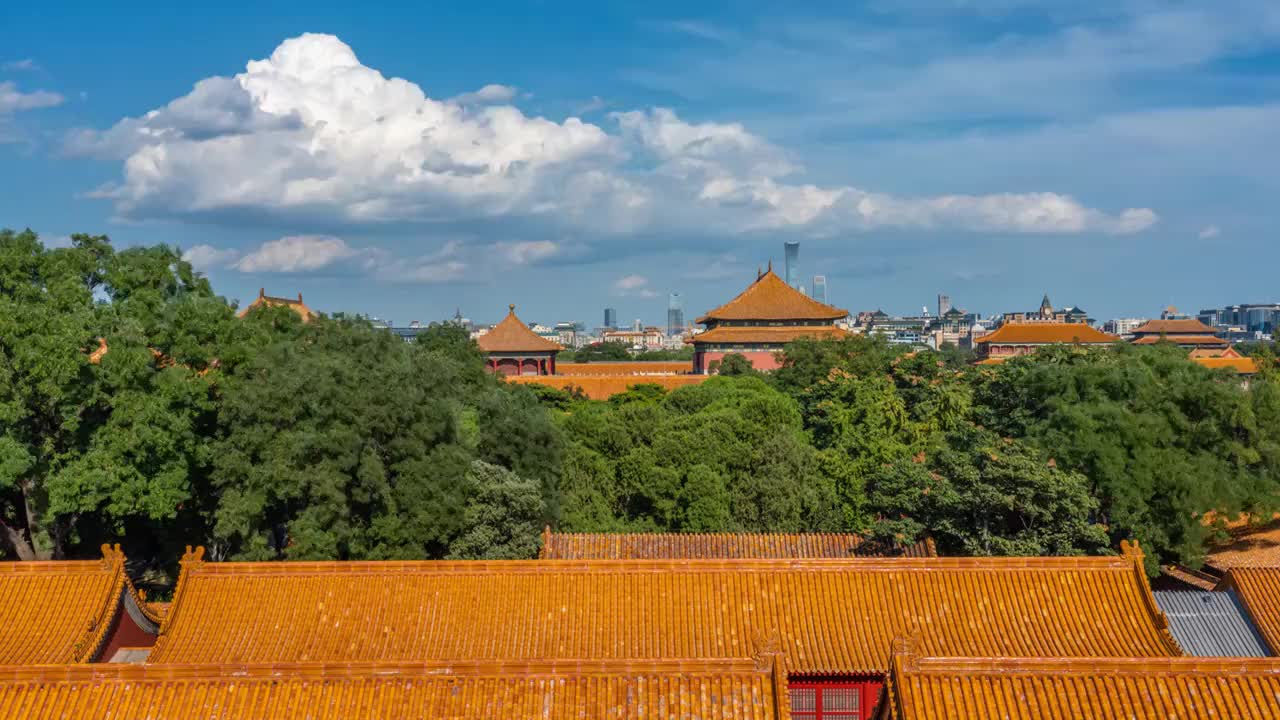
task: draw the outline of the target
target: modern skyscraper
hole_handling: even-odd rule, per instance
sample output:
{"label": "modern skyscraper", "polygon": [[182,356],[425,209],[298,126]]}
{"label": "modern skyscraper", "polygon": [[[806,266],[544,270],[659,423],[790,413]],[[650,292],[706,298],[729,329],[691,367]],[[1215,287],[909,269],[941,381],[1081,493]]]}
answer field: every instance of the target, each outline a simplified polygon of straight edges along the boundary
{"label": "modern skyscraper", "polygon": [[603,327],[607,329],[617,329],[617,312],[615,308],[606,307],[604,310],[604,320]]}
{"label": "modern skyscraper", "polygon": [[681,298],[678,293],[671,293],[669,297],[667,316],[667,333],[669,336],[678,334],[684,329],[684,321]]}
{"label": "modern skyscraper", "polygon": [[799,242],[793,241],[784,241],[785,282],[790,286],[797,289],[801,288],[798,272],[798,264]]}
{"label": "modern skyscraper", "polygon": [[812,279],[812,290],[811,297],[821,303],[827,304],[827,286],[825,276],[821,275],[815,275]]}
{"label": "modern skyscraper", "polygon": [[949,296],[950,295],[940,294],[937,297],[937,314],[939,318],[943,316],[952,308],[951,300]]}

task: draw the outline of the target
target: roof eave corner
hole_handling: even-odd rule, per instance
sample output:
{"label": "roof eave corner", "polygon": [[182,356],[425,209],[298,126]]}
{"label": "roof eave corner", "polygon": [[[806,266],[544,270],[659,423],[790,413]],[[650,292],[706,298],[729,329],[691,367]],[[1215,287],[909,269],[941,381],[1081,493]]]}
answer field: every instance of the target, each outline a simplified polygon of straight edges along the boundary
{"label": "roof eave corner", "polygon": [[1145,555],[1136,540],[1121,540],[1121,556],[1131,561],[1136,583],[1138,584],[1140,594],[1160,638],[1173,657],[1182,656],[1186,654],[1171,631],[1170,624],[1166,615],[1156,602],[1145,568]]}

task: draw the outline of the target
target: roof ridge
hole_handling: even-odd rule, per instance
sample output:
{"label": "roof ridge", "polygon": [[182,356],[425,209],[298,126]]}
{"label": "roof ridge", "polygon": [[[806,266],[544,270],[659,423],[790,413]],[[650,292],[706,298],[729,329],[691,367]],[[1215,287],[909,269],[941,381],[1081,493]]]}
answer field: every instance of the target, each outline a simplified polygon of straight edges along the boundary
{"label": "roof ridge", "polygon": [[777,649],[766,647],[757,652],[758,657],[734,658],[690,658],[668,659],[634,658],[522,660],[514,659],[326,662],[322,661],[248,663],[231,662],[219,663],[140,664],[118,663],[58,665],[0,665],[0,683],[38,682],[119,679],[143,681],[222,678],[247,679],[282,679],[292,676],[313,679],[335,679],[367,676],[444,677],[531,676],[564,674],[585,675],[660,674],[678,673],[688,675],[764,675],[773,673],[772,666],[762,669],[760,659],[780,654]]}
{"label": "roof ridge", "polygon": [[1221,673],[1233,675],[1250,671],[1280,674],[1280,657],[1213,657],[1191,656],[1169,657],[1048,657],[1044,658],[991,656],[983,657],[957,657],[923,656],[907,654],[905,666],[912,673],[951,674],[1063,674],[1177,674],[1184,673],[1201,675]]}
{"label": "roof ridge", "polygon": [[495,574],[615,573],[743,571],[877,571],[892,572],[915,571],[1047,571],[1067,569],[1088,570],[1132,570],[1134,566],[1131,557],[1113,556],[1027,557],[883,557],[805,558],[578,559],[388,561],[384,560],[330,561],[185,562],[174,598],[175,605],[185,577],[196,574],[371,574],[405,572],[421,572],[425,574]]}

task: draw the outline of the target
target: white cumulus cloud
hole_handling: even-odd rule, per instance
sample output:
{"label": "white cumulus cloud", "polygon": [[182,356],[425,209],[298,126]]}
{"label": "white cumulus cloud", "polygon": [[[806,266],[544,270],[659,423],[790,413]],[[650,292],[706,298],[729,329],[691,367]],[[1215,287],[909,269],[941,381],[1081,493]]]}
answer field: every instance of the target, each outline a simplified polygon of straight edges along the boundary
{"label": "white cumulus cloud", "polygon": [[[227,269],[245,273],[292,273],[325,272],[368,276],[384,282],[417,284],[446,282],[461,279],[470,265],[460,244],[455,242],[447,243],[436,251],[419,256],[401,256],[380,248],[353,246],[341,238],[324,235],[295,235],[264,242],[245,253],[233,248],[221,248],[206,244],[195,245],[183,253],[183,258],[199,270]],[[490,255],[504,252],[500,244],[481,250]],[[538,249],[528,249],[527,253],[537,254]]]}
{"label": "white cumulus cloud", "polygon": [[1202,229],[1198,234],[1199,239],[1206,240],[1217,238],[1222,233],[1219,227],[1215,225],[1211,225]]}
{"label": "white cumulus cloud", "polygon": [[497,243],[494,247],[503,258],[512,264],[521,265],[536,263],[549,258],[559,253],[561,249],[557,243],[550,241],[524,241],[511,243]]}
{"label": "white cumulus cloud", "polygon": [[231,248],[219,248],[206,244],[198,244],[186,250],[182,255],[182,259],[189,263],[196,269],[202,271],[225,268],[234,265],[240,256],[239,251]]}
{"label": "white cumulus cloud", "polygon": [[460,104],[476,104],[508,102],[515,98],[517,91],[516,87],[500,84],[487,84],[478,90],[456,96],[452,100]]}
{"label": "white cumulus cloud", "polygon": [[329,267],[340,261],[359,255],[361,251],[351,247],[341,238],[321,235],[301,235],[284,237],[264,243],[254,251],[239,260],[234,267],[244,272],[274,272],[289,273],[315,271]]}
{"label": "white cumulus cloud", "polygon": [[41,68],[32,58],[25,58],[16,60],[8,61],[0,65],[0,69],[7,71],[35,71]]}
{"label": "white cumulus cloud", "polygon": [[649,281],[646,277],[636,274],[630,274],[620,278],[614,282],[614,289],[616,294],[626,296],[634,296],[647,298],[656,297],[658,293],[649,287]]}
{"label": "white cumulus cloud", "polygon": [[19,90],[14,82],[10,81],[0,82],[0,116],[20,111],[52,107],[61,104],[64,100],[62,95],[55,92],[40,90],[25,93]]}
{"label": "white cumulus cloud", "polygon": [[[606,128],[571,117],[561,121],[527,115],[511,104],[515,89],[495,84],[457,98],[437,101],[408,79],[388,78],[361,63],[352,49],[334,36],[311,34],[285,40],[267,59],[250,61],[242,74],[200,80],[190,93],[142,116],[122,120],[108,130],[78,132],[67,141],[69,150],[122,158],[121,180],[97,190],[125,218],[171,217],[234,222],[267,218],[300,226],[322,220],[327,227],[389,223],[459,223],[474,228],[520,229],[533,236],[572,235],[593,243],[637,234],[698,235],[772,231],[836,235],[867,229],[903,227],[1035,233],[1138,233],[1158,220],[1153,210],[1139,208],[1110,213],[1054,192],[901,197],[844,185],[825,186],[794,180],[802,171],[785,152],[737,123],[690,123],[664,108],[613,113]],[[554,252],[550,245],[516,245],[505,250],[512,263],[535,261]],[[239,262],[276,267],[291,260],[259,260],[254,253]]]}

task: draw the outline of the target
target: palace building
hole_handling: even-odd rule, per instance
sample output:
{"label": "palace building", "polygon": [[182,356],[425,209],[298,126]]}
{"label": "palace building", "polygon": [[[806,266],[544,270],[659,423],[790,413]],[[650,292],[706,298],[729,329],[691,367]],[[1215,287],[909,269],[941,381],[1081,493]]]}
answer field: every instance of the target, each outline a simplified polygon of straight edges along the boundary
{"label": "palace building", "polygon": [[706,373],[712,370],[711,366],[733,352],[745,356],[756,370],[771,370],[779,366],[776,355],[791,341],[804,337],[819,339],[845,337],[849,333],[833,323],[848,316],[848,311],[819,302],[803,294],[774,273],[770,265],[748,288],[727,303],[697,318],[707,329],[685,340],[695,347],[694,373]]}
{"label": "palace building", "polygon": [[511,303],[508,315],[485,334],[477,338],[476,342],[486,357],[487,367],[490,371],[510,376],[544,376],[556,374],[556,354],[563,349],[559,344],[538,335],[516,316],[514,311],[515,305]]}
{"label": "palace building", "polygon": [[303,302],[302,293],[298,294],[296,299],[269,296],[265,296],[265,288],[260,288],[259,296],[251,303],[239,312],[238,317],[244,317],[255,308],[264,307],[287,307],[299,315],[303,322],[310,322],[318,315]]}
{"label": "palace building", "polygon": [[1042,347],[1058,344],[1104,347],[1120,340],[1118,336],[1106,334],[1085,323],[1069,322],[1034,322],[1030,323],[1006,323],[996,330],[974,340],[983,364],[996,364],[1013,357],[1031,354]]}
{"label": "palace building", "polygon": [[[1197,319],[1169,319],[1151,320],[1133,330],[1133,345],[1149,345],[1167,341],[1193,351],[1201,351],[1196,357],[1215,356],[1222,356],[1229,347],[1228,341],[1215,335],[1215,329]],[[1205,354],[1203,351],[1208,351],[1215,354]]]}
{"label": "palace building", "polygon": [[185,555],[174,599],[148,663],[251,666],[256,664],[343,663],[462,665],[473,663],[632,663],[635,671],[643,664],[673,662],[671,682],[693,669],[679,662],[717,662],[778,654],[778,682],[790,697],[791,716],[805,718],[805,707],[844,702],[854,717],[870,717],[890,663],[890,643],[901,635],[919,636],[921,650],[935,656],[1112,657],[1163,658],[1182,654],[1145,581],[1142,554],[1128,545],[1121,556],[1065,558],[847,558],[326,562],[206,562],[200,549]]}
{"label": "palace building", "polygon": [[150,647],[158,634],[160,618],[135,589],[125,573],[125,558],[119,546],[104,546],[99,560],[0,562],[0,666],[118,662]]}

